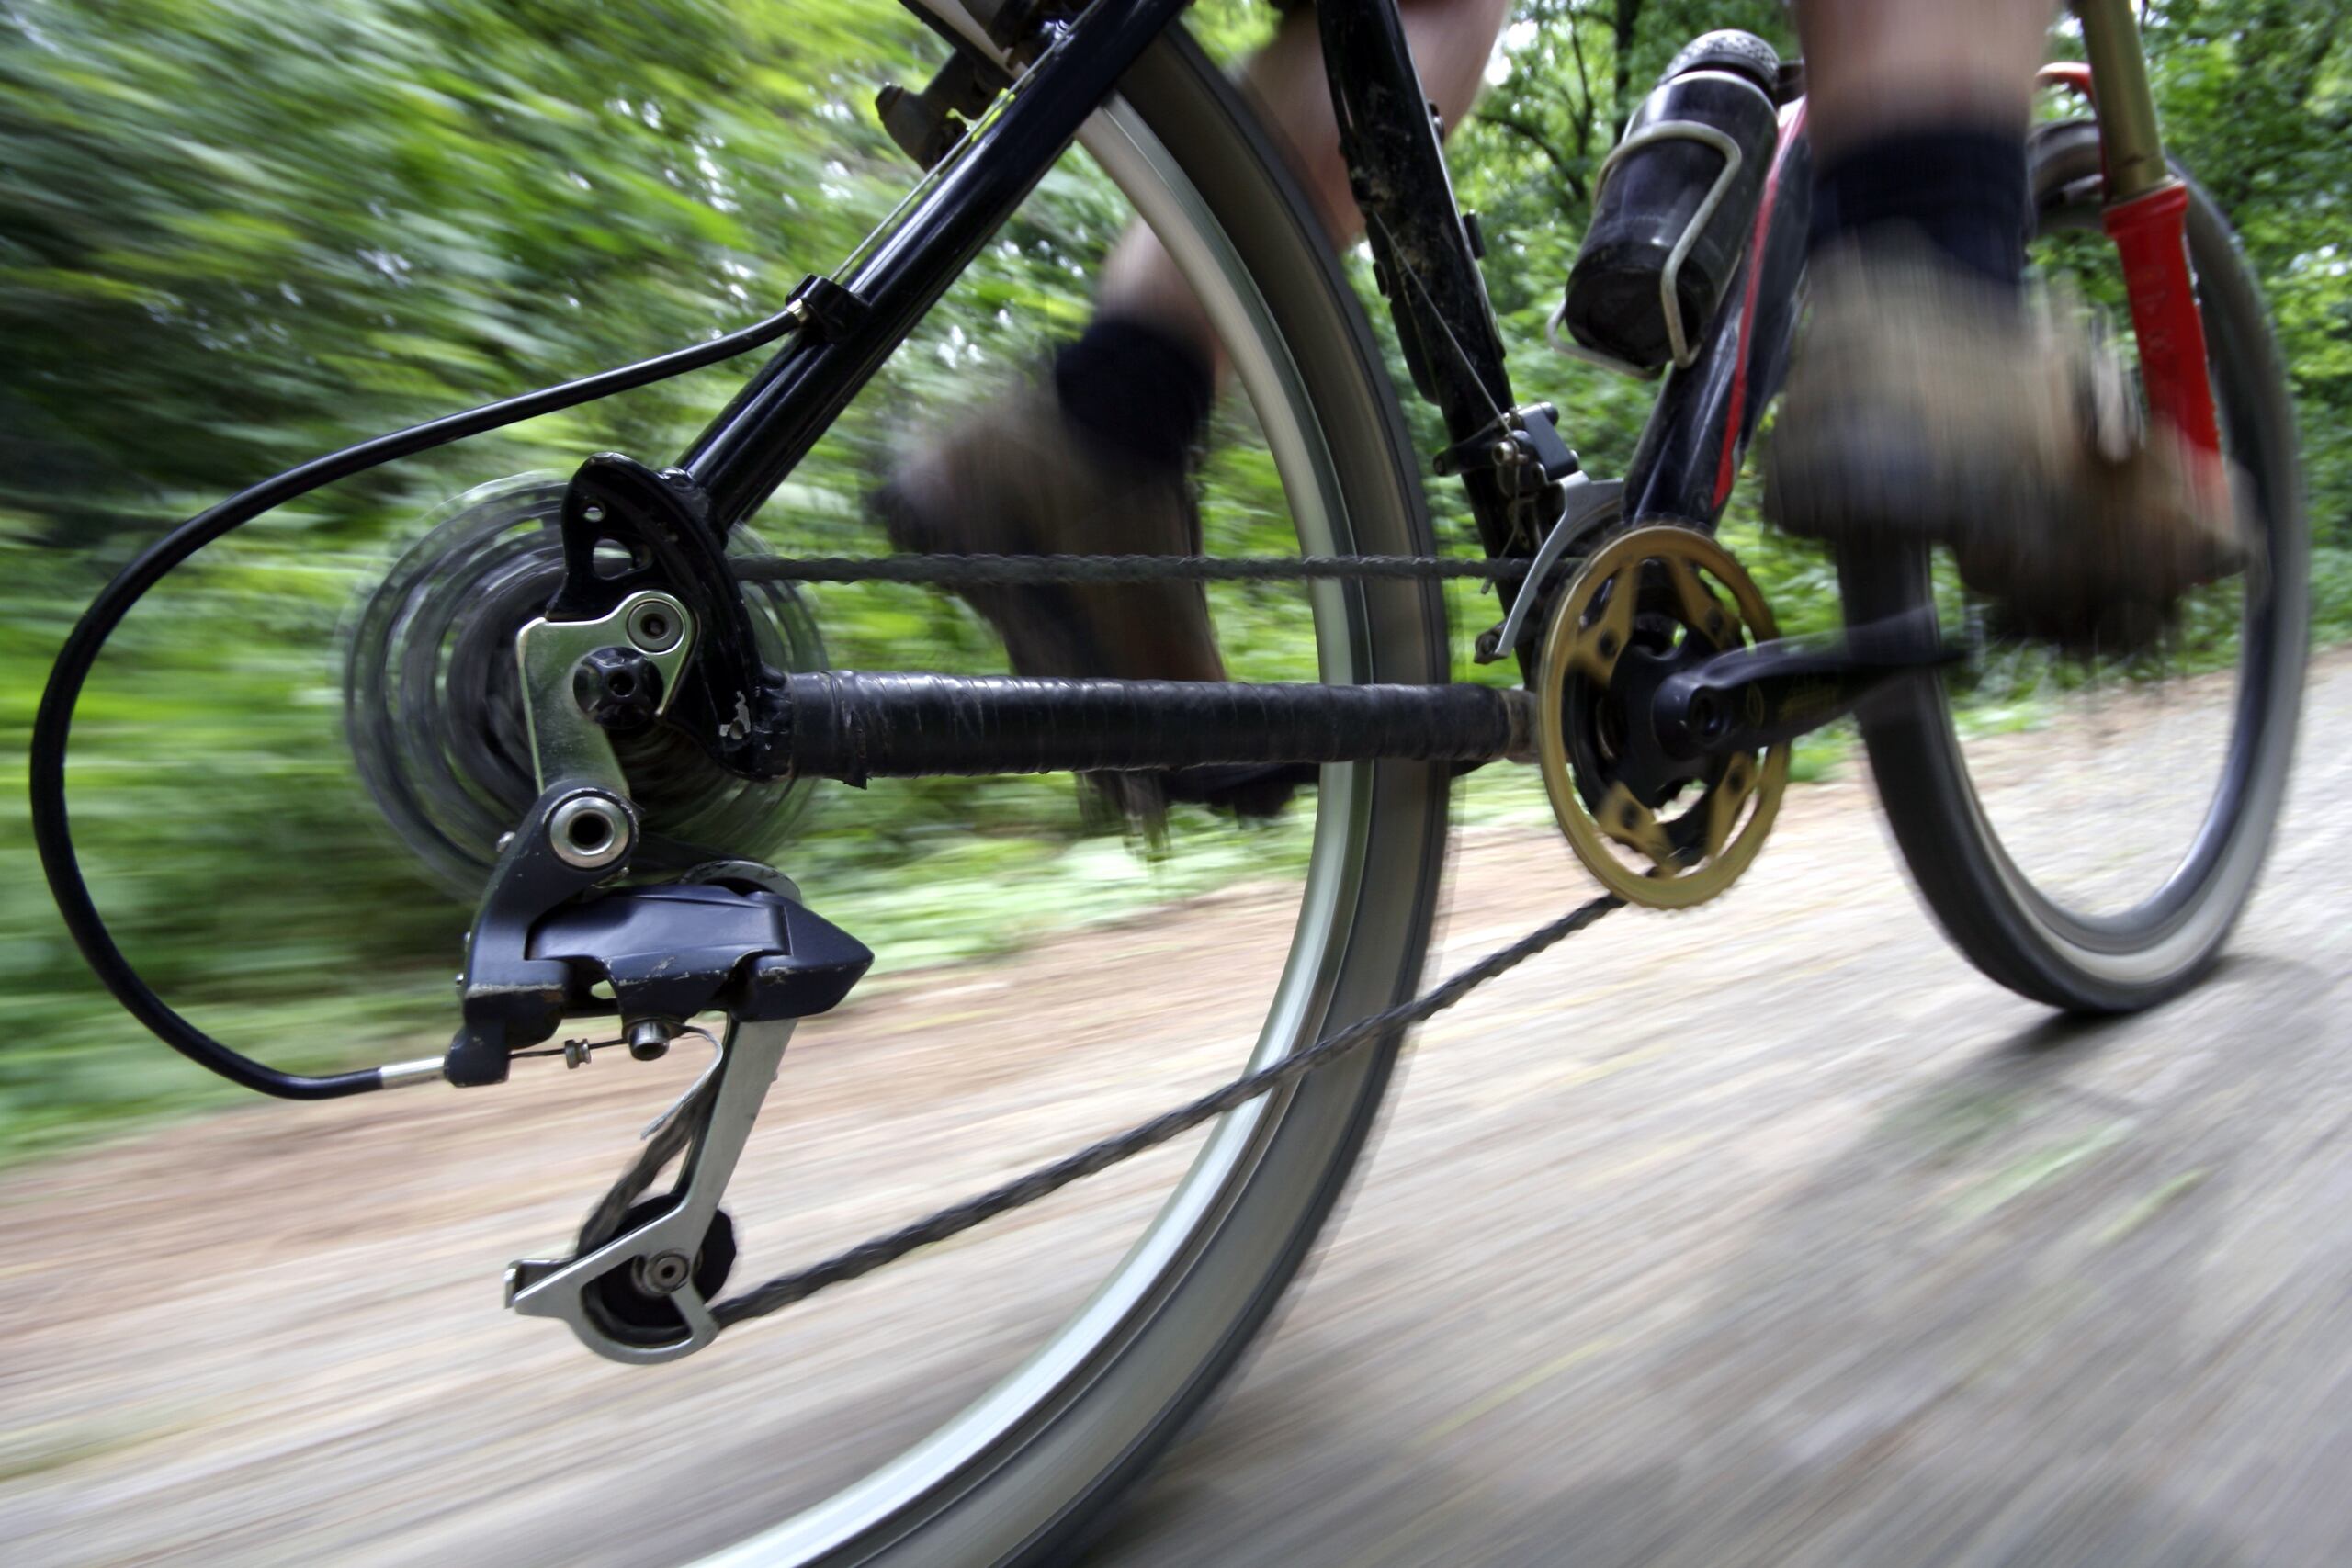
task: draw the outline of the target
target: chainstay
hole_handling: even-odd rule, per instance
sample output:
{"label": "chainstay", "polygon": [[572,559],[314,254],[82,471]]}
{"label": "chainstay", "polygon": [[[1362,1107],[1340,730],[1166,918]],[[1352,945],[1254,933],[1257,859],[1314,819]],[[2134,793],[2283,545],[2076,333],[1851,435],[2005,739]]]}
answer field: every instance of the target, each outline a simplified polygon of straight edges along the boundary
{"label": "chainstay", "polygon": [[716,1304],[711,1314],[722,1327],[773,1314],[1049,1195],[1069,1185],[1109,1168],[1324,1066],[1396,1030],[1416,1024],[1455,1004],[1480,986],[1591,925],[1624,902],[1614,895],[1601,895],[1457,972],[1423,995],[1358,1020],[1309,1046],[1181,1106],[979,1194]]}
{"label": "chainstay", "polygon": [[740,558],[731,563],[739,581],[750,582],[844,583],[876,581],[955,587],[1133,583],[1148,581],[1516,581],[1527,576],[1532,562],[1525,559],[1430,556],[1315,556],[1293,558],[1227,558],[1134,554],[1071,555],[937,554],[911,553],[892,557]]}

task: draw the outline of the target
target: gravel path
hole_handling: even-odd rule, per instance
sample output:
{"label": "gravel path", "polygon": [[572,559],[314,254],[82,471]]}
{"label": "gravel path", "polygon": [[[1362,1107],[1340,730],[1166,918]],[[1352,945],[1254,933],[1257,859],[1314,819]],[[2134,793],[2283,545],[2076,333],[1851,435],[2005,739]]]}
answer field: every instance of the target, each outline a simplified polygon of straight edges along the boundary
{"label": "gravel path", "polygon": [[[1131,1564],[2301,1562],[2352,1562],[2352,827],[2327,807],[2352,789],[2352,661],[2315,671],[2299,784],[2266,888],[2210,985],[2152,1016],[2067,1025],[1984,983],[1946,947],[1905,886],[1860,783],[1800,789],[1750,880],[1719,905],[1681,918],[1618,917],[1447,1015],[1419,1037],[1364,1179],[1278,1329],[1119,1521],[1100,1555]],[[421,1091],[322,1107],[255,1106],[12,1175],[0,1188],[0,1553],[8,1562],[666,1563],[741,1537],[875,1462],[969,1398],[1078,1302],[1148,1213],[1190,1143],[661,1372],[617,1368],[497,1307],[503,1263],[559,1243],[649,1112],[699,1065],[681,1054],[661,1066],[535,1065],[504,1092]],[[912,986],[878,987],[797,1042],[734,1195],[754,1269],[786,1265],[1142,1114],[1221,1076],[1288,918],[1279,899],[1246,889]],[[1451,968],[1583,896],[1564,849],[1532,830],[1466,833],[1440,959]],[[1169,975],[1215,983],[1163,997]]]}

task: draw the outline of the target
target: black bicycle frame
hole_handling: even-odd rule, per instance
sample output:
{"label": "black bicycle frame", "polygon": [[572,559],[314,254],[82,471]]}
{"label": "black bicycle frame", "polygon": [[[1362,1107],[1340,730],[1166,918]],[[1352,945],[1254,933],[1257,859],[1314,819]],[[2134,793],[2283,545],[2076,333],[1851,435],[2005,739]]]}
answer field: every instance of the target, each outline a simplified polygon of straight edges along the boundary
{"label": "black bicycle frame", "polygon": [[1070,24],[1052,27],[1049,43],[959,155],[951,159],[869,254],[837,281],[811,280],[797,297],[808,323],[749,383],[692,447],[681,465],[707,498],[714,522],[731,529],[763,502],[1059,157],[1124,73],[1183,10],[1190,0],[1097,0]]}
{"label": "black bicycle frame", "polygon": [[[879,243],[838,279],[812,279],[796,298],[806,324],[696,440],[681,465],[707,496],[714,521],[731,528],[762,504],[1067,148],[1085,119],[1190,0],[1098,0],[1067,23],[1047,24],[1050,40],[994,115],[912,203]],[[1556,510],[1556,493],[1531,442],[1498,455],[1522,423],[1478,265],[1475,230],[1455,205],[1436,122],[1423,97],[1394,0],[1329,0],[1317,10],[1326,63],[1353,187],[1416,386],[1441,411],[1454,446],[1476,459],[1457,464],[1489,556],[1532,553]],[[1629,479],[1630,513],[1709,525],[1721,513],[1741,453],[1784,367],[1803,256],[1810,164],[1799,110],[1782,139],[1744,269],[1692,363],[1668,376]]]}
{"label": "black bicycle frame", "polygon": [[[1481,247],[1475,222],[1458,211],[1443,163],[1438,125],[1420,91],[1394,0],[1324,0],[1317,19],[1351,182],[1417,389],[1439,408],[1454,445],[1440,468],[1460,472],[1490,557],[1531,551],[1559,513],[1558,491],[1533,480],[1535,438],[1549,433],[1549,404],[1523,410],[1515,404],[1500,338],[1476,262]],[[1802,99],[1788,108],[1744,259],[1690,362],[1668,375],[1625,480],[1623,515],[1639,520],[1668,519],[1711,529],[1720,517],[1761,412],[1779,389],[1792,343],[1810,214],[1810,150]]]}
{"label": "black bicycle frame", "polygon": [[[1039,5],[1006,29],[1018,0],[990,18],[998,38],[1032,63],[882,233],[834,278],[808,280],[791,301],[799,328],[695,443],[679,468],[690,493],[667,523],[669,575],[710,573],[708,543],[680,552],[675,541],[709,530],[721,536],[761,506],[1076,137],[1080,126],[1182,10],[1188,0],[1099,0],[1064,19]],[[1547,405],[1519,405],[1478,265],[1477,229],[1457,208],[1442,156],[1441,128],[1422,96],[1395,0],[1326,0],[1317,17],[1343,152],[1415,385],[1442,412],[1452,445],[1434,460],[1464,485],[1488,557],[1532,556],[1562,513],[1562,482],[1578,467]],[[1785,365],[1803,259],[1807,158],[1800,108],[1791,113],[1746,261],[1692,361],[1668,377],[1626,485],[1627,515],[1713,525],[1745,447]],[[726,765],[748,773],[845,773],[840,759],[808,754],[808,694],[748,657],[749,637],[720,636],[701,667],[715,713],[744,716],[703,739]],[[1263,747],[1236,747],[1233,730],[1193,723],[1203,699],[1127,705],[1145,729],[1122,752],[1173,765],[1266,759]],[[967,708],[979,735],[1077,732],[1054,722],[1057,704],[1081,701],[1074,693],[1012,681],[972,685]],[[867,735],[883,736],[898,716],[916,740],[852,774],[937,771],[922,742],[929,710],[867,704]],[[1403,733],[1430,703],[1412,689],[1384,689],[1388,733]],[[622,585],[591,585],[582,567],[553,613],[585,613]],[[1079,769],[1087,759],[1026,748],[1005,766]],[[1343,743],[1288,761],[1349,761],[1375,754]],[[963,746],[955,768],[990,772],[984,748]],[[1511,717],[1473,715],[1472,731],[1494,735]],[[1535,616],[1516,650],[1532,675]],[[1296,696],[1303,716],[1329,700],[1311,687]],[[1324,728],[1340,736],[1365,733],[1333,712]],[[1506,609],[1517,592],[1544,590],[1507,581],[1497,585]],[[1468,761],[1457,738],[1435,754]]]}

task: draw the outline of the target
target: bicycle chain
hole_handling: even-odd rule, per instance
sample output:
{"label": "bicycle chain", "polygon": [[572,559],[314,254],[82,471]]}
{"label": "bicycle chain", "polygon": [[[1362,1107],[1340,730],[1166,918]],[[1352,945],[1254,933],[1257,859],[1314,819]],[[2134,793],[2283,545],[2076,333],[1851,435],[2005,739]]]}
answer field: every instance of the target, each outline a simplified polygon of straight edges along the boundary
{"label": "bicycle chain", "polygon": [[1103,1171],[1321,1067],[1333,1064],[1394,1030],[1416,1024],[1455,1004],[1470,992],[1624,905],[1617,896],[1605,893],[1468,966],[1423,995],[1358,1020],[1309,1046],[1177,1108],[889,1233],[873,1237],[798,1271],[780,1276],[711,1308],[720,1327],[767,1315],[1006,1213],[1037,1201],[1071,1183]]}
{"label": "bicycle chain", "polygon": [[[1352,1022],[1306,1047],[1157,1116],[979,1193],[712,1305],[712,1315],[721,1327],[764,1317],[1104,1171],[1456,1004],[1470,992],[1586,928],[1625,902],[1604,893],[1453,975],[1427,992]],[[1515,581],[1526,577],[1530,561],[1430,556],[1337,556],[1290,558],[1228,558],[1114,555],[910,554],[886,558],[752,558],[732,563],[741,581],[826,583],[880,581],[947,587],[1125,583],[1141,581]],[[622,1180],[631,1199],[683,1145],[686,1117],[673,1117]],[[582,1239],[615,1227],[626,1202],[617,1188],[593,1215]]]}
{"label": "bicycle chain", "polygon": [[1159,581],[1272,581],[1437,580],[1514,581],[1525,578],[1532,563],[1526,559],[1428,556],[1313,556],[1295,558],[1228,558],[1136,554],[1078,555],[914,554],[876,558],[744,558],[731,562],[739,581],[831,583],[877,581],[939,586],[1013,586],[1125,583]]}

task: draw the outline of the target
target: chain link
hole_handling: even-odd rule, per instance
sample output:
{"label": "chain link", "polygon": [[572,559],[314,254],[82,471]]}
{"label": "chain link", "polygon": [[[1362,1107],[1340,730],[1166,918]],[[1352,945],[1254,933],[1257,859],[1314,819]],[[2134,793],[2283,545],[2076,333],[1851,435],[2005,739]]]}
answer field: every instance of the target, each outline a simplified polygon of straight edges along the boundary
{"label": "chain link", "polygon": [[877,581],[956,587],[1126,583],[1159,581],[1277,581],[1420,580],[1516,581],[1526,577],[1532,563],[1522,558],[1481,558],[1439,556],[1315,556],[1294,558],[1225,558],[1136,554],[1073,555],[973,554],[912,554],[878,558],[741,558],[731,562],[739,581],[752,582],[842,583]]}
{"label": "chain link", "polygon": [[895,1230],[718,1303],[712,1313],[722,1327],[769,1314],[1056,1192],[1065,1186],[1109,1168],[1324,1066],[1399,1029],[1424,1021],[1486,983],[1592,924],[1624,902],[1611,894],[1598,897],[1458,972],[1422,996],[1361,1019],[1306,1048],[1139,1124]]}

